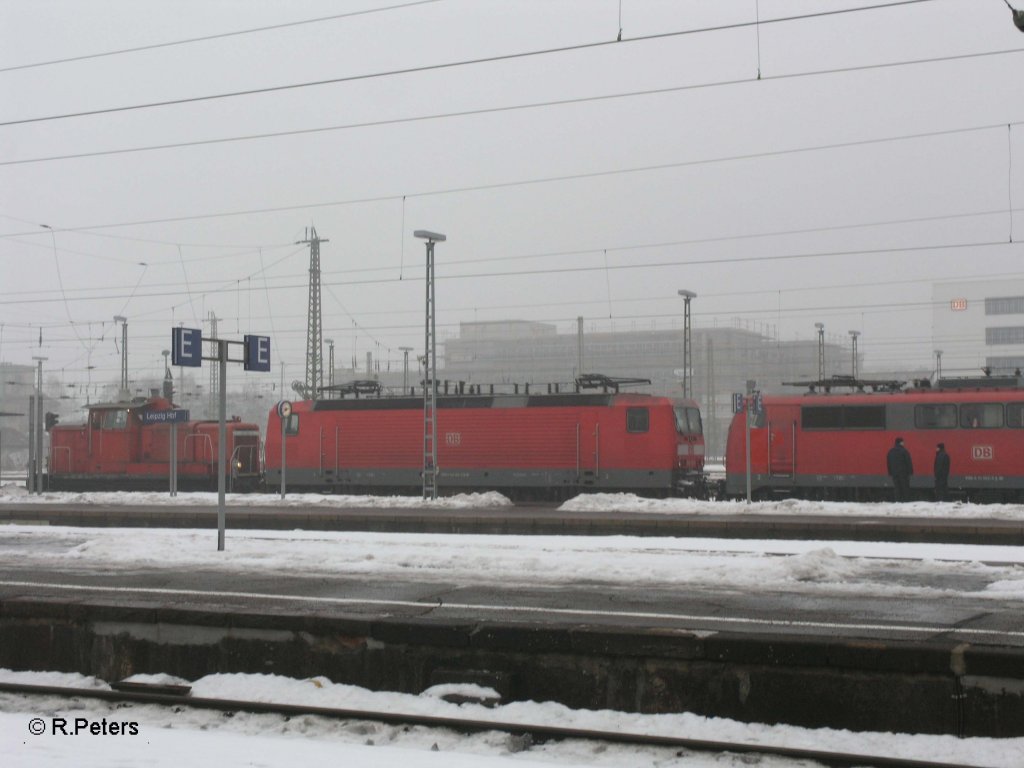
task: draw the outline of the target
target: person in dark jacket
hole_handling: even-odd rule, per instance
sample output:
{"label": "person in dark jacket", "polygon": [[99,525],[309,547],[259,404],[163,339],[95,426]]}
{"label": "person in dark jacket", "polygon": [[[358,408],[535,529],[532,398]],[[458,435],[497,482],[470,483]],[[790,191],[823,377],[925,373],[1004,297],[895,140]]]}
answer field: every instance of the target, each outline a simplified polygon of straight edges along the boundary
{"label": "person in dark jacket", "polygon": [[934,463],[935,491],[935,497],[937,501],[943,501],[947,499],[948,485],[948,479],[950,471],[950,458],[943,443],[938,443]]}
{"label": "person in dark jacket", "polygon": [[909,497],[909,488],[910,478],[913,474],[912,460],[909,451],[903,446],[903,437],[896,437],[894,446],[887,453],[887,464],[888,474],[892,477],[894,485],[894,497],[897,502],[906,501]]}

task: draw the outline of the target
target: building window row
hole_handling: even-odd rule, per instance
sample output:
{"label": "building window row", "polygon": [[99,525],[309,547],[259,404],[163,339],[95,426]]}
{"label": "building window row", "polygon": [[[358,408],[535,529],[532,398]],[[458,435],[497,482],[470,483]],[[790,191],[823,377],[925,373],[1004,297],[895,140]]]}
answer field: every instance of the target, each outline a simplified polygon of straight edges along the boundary
{"label": "building window row", "polygon": [[986,345],[999,345],[1024,344],[1024,326],[1009,326],[1007,327],[991,327],[985,329]]}
{"label": "building window row", "polygon": [[1015,297],[1007,297],[985,298],[985,315],[991,315],[1016,314],[1024,314],[1024,296],[1019,296]]}

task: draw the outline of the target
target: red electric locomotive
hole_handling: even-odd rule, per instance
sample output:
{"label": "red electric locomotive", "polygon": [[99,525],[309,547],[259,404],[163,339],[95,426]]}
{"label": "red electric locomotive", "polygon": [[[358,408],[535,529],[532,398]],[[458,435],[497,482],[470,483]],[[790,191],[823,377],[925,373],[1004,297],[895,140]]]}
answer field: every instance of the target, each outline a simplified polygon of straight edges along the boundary
{"label": "red electric locomotive", "polygon": [[[50,430],[48,488],[55,490],[131,490],[168,488],[170,473],[170,423],[151,423],[160,417],[155,414],[173,412],[173,405],[163,397],[90,405],[86,423],[79,425],[55,425]],[[218,423],[214,421],[187,421],[176,425],[178,487],[183,490],[217,490]],[[226,470],[227,487],[235,491],[254,488],[260,481],[260,438],[258,426],[235,419],[226,423],[228,466]]]}
{"label": "red electric locomotive", "polygon": [[[694,401],[612,391],[535,394],[484,394],[475,389],[437,396],[437,484],[442,493],[497,490],[513,498],[560,499],[582,492],[612,491],[661,496],[703,492],[704,443],[699,409]],[[289,489],[354,493],[420,493],[423,487],[424,417],[422,397],[383,397],[371,384],[370,395],[294,403],[285,425],[286,484]],[[265,479],[269,488],[281,482],[282,421],[274,409],[268,419],[265,454]],[[596,378],[614,387],[615,380]]]}
{"label": "red electric locomotive", "polygon": [[[1024,390],[1018,377],[940,379],[934,387],[922,381],[907,389],[899,382],[857,382],[841,376],[825,382],[815,382],[810,393],[793,396],[764,396],[762,412],[752,416],[750,434],[751,493],[758,498],[793,496],[818,499],[893,500],[893,484],[887,472],[887,453],[899,436],[911,454],[914,472],[909,482],[913,498],[934,498],[933,463],[938,443],[943,443],[951,461],[948,487],[955,496],[972,500],[1018,502],[1024,500]],[[736,414],[728,432],[725,494],[735,498],[746,494],[746,413]],[[851,394],[831,391],[842,386],[853,388]]]}

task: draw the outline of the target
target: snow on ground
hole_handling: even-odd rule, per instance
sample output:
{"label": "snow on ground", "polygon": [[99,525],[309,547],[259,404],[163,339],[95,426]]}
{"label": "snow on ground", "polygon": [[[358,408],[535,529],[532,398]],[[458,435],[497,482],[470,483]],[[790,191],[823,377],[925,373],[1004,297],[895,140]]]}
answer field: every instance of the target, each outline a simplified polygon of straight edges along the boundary
{"label": "snow on ground", "polygon": [[[511,506],[512,502],[500,493],[488,492],[456,495],[427,501],[417,496],[358,496],[302,493],[288,495],[282,500],[279,494],[226,494],[227,505],[242,507],[263,506],[404,509],[414,508],[437,509],[486,508]],[[173,498],[166,492],[48,492],[30,495],[23,485],[6,483],[0,487],[0,503],[32,504],[127,505],[217,506],[218,494],[214,492],[182,492]]]}
{"label": "snow on ground", "polygon": [[[961,576],[972,597],[1024,600],[1024,547],[858,542],[658,538],[654,537],[519,536],[227,530],[225,551],[217,552],[215,530],[78,528],[22,525],[0,527],[0,556],[6,565],[50,570],[108,572],[115,569],[214,570],[258,574],[415,580],[419,582],[532,587],[583,583],[635,588],[683,585],[742,590],[771,589],[823,594],[926,595],[953,594],[951,581]],[[946,585],[942,590],[927,585],[938,582]]]}
{"label": "snow on ground", "polygon": [[[761,515],[784,516],[893,517],[1024,520],[1024,504],[974,504],[963,502],[919,502],[897,503],[826,502],[789,499],[774,502],[708,501],[689,499],[651,499],[623,493],[595,493],[576,496],[558,507],[561,511],[582,512],[611,512],[677,515]],[[502,494],[493,492],[462,494],[431,500],[413,496],[332,495],[328,494],[290,493],[282,500],[279,493],[225,494],[228,506],[247,507],[274,506],[327,508],[432,509],[494,508],[512,506],[512,502]],[[214,506],[219,502],[217,493],[181,493],[173,498],[166,492],[121,492],[99,493],[53,492],[30,495],[22,484],[6,483],[0,487],[0,503],[45,504],[198,506]]]}
{"label": "snow on ground", "polygon": [[[963,576],[964,593],[981,598],[1024,599],[1024,548],[956,545],[608,537],[472,536],[276,531],[227,531],[226,551],[217,553],[215,531],[8,526],[0,528],[0,556],[6,565],[47,565],[56,573],[69,570],[196,568],[271,574],[396,577],[437,582],[547,586],[577,582],[636,586],[705,585],[728,589],[784,589],[834,594],[951,594],[949,577]],[[631,748],[586,742],[536,745],[525,750],[505,733],[465,736],[441,730],[334,721],[321,718],[236,714],[143,707],[115,708],[105,703],[4,695],[0,695],[0,752],[5,766],[59,766],[154,765],[280,766],[315,763],[408,768],[538,766],[683,766],[687,768],[742,768],[756,759]],[[685,736],[707,740],[738,740],[812,749],[830,749],[1005,768],[1024,765],[1024,739],[955,739],[951,737],[860,733],[753,725],[686,714],[649,716],[623,713],[574,711],[552,703],[517,702],[489,710],[473,704],[451,705],[432,691],[420,696],[371,692],[319,678],[302,681],[255,675],[212,675],[194,682],[194,695],[492,719]],[[621,494],[600,494],[573,499],[561,509],[679,514],[733,514],[963,517],[1024,520],[1024,506],[954,504],[837,504],[788,501],[752,504],[677,500],[652,501]],[[427,503],[413,497],[340,497],[302,494],[287,497],[289,506],[409,508],[500,507],[510,502],[498,494],[467,495]],[[47,494],[31,497],[21,487],[0,487],[0,503],[216,504],[216,494]],[[57,738],[29,734],[29,719],[58,717],[138,721],[139,736]],[[0,671],[0,679],[41,684],[106,686],[92,677]],[[281,505],[278,494],[228,496],[235,506]],[[765,768],[782,768],[796,763],[775,758],[755,761]],[[947,587],[925,587],[934,580]]]}
{"label": "snow on ground", "polygon": [[828,502],[791,499],[770,502],[720,501],[705,501],[686,499],[649,499],[630,494],[581,494],[565,502],[559,509],[574,512],[622,512],[693,515],[753,515],[798,516],[876,517],[955,518],[1010,520],[1024,520],[1024,504],[974,504],[962,502],[912,502],[902,503]]}
{"label": "snow on ground", "polygon": [[[310,716],[290,717],[241,713],[226,717],[222,712],[134,705],[125,707],[94,701],[0,694],[0,751],[6,766],[41,768],[71,764],[81,767],[148,764],[153,766],[212,765],[224,768],[247,765],[284,766],[313,764],[413,768],[505,768],[549,765],[639,768],[741,768],[755,763],[766,768],[807,765],[786,759],[682,752],[664,748],[642,748],[583,741],[528,745],[500,731],[465,736],[448,730],[386,725],[367,721],[342,721]],[[476,704],[451,704],[428,692],[418,695],[371,691],[318,678],[298,680],[269,675],[218,674],[192,682],[193,696],[484,720],[560,726],[811,749],[830,750],[999,768],[1017,768],[1024,763],[1024,739],[998,739],[840,731],[754,724],[687,714],[647,715],[609,711],[572,710],[554,703],[516,702],[490,709]],[[59,737],[52,735],[52,718],[137,723],[138,735]],[[106,689],[104,682],[76,674],[0,671],[0,681]],[[188,682],[160,675],[138,675],[128,680],[139,682]],[[28,731],[31,718],[41,718],[46,732],[35,736]]]}

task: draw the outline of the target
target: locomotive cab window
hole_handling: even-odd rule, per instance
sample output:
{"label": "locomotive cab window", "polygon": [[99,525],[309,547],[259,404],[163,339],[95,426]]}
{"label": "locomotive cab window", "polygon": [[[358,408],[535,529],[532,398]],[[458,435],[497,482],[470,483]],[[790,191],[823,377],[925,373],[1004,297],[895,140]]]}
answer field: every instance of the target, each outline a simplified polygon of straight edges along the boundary
{"label": "locomotive cab window", "polygon": [[1020,428],[1024,427],[1024,403],[1010,403],[1006,405],[1006,426],[1013,428]]}
{"label": "locomotive cab window", "polygon": [[916,405],[914,411],[914,419],[915,427],[919,429],[948,429],[955,428],[957,424],[957,410],[955,405],[949,404],[927,404],[923,405]]}
{"label": "locomotive cab window", "polygon": [[998,428],[1003,426],[1003,408],[1001,404],[995,403],[972,403],[960,405],[960,426],[967,429],[988,428]]}
{"label": "locomotive cab window", "polygon": [[677,434],[702,434],[702,424],[699,410],[697,408],[677,407],[674,410]]}
{"label": "locomotive cab window", "polygon": [[627,408],[626,414],[627,432],[634,433],[644,433],[649,431],[649,412],[647,408]]}
{"label": "locomotive cab window", "polygon": [[103,413],[102,429],[125,429],[128,424],[128,414],[126,410],[108,410]]}
{"label": "locomotive cab window", "polygon": [[693,434],[702,434],[702,424],[699,409],[695,408],[687,408],[686,411],[689,428],[689,432]]}
{"label": "locomotive cab window", "polygon": [[285,426],[285,434],[291,436],[298,435],[299,431],[299,414],[295,413],[291,413],[288,417]]}
{"label": "locomotive cab window", "polygon": [[806,430],[855,430],[886,429],[885,406],[864,405],[858,406],[806,406],[801,409],[802,428]]}

